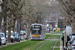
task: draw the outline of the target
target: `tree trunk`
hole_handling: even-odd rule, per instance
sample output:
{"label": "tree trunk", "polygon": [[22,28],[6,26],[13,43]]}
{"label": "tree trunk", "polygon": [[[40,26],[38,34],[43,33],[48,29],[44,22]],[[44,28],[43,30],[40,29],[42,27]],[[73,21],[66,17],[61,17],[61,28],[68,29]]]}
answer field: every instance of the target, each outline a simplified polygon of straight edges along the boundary
{"label": "tree trunk", "polygon": [[9,18],[8,27],[8,39],[7,39],[10,44],[10,42],[11,38],[10,40],[11,34],[11,22],[12,22],[11,18]]}
{"label": "tree trunk", "polygon": [[13,20],[13,22],[12,31],[15,32],[15,20]]}
{"label": "tree trunk", "polygon": [[3,31],[5,34],[5,38],[6,36],[6,24],[7,18],[5,16],[3,26]]}
{"label": "tree trunk", "polygon": [[75,34],[75,24],[74,23],[70,26],[72,26],[72,33]]}
{"label": "tree trunk", "polygon": [[31,25],[29,24],[28,23],[27,32],[28,40],[30,37],[30,29]]}
{"label": "tree trunk", "polygon": [[11,37],[10,39],[11,35],[11,28],[8,28],[8,39],[7,40],[9,44],[11,41]]}
{"label": "tree trunk", "polygon": [[12,30],[14,33],[14,27],[13,25]]}
{"label": "tree trunk", "polygon": [[21,25],[21,21],[19,19],[19,34],[20,36]]}
{"label": "tree trunk", "polygon": [[2,12],[4,19],[3,30],[4,34],[5,32],[5,38],[6,36],[6,27],[7,15],[7,6],[8,0],[1,0],[3,1],[2,8]]}
{"label": "tree trunk", "polygon": [[1,28],[1,24],[2,20],[1,13],[0,15],[0,30]]}

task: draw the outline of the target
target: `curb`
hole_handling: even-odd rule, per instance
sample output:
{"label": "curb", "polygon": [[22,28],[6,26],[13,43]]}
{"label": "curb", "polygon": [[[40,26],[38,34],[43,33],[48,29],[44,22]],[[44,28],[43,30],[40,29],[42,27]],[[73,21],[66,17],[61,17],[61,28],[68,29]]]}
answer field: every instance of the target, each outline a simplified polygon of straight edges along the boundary
{"label": "curb", "polygon": [[60,41],[60,50],[63,50],[62,43],[62,41]]}

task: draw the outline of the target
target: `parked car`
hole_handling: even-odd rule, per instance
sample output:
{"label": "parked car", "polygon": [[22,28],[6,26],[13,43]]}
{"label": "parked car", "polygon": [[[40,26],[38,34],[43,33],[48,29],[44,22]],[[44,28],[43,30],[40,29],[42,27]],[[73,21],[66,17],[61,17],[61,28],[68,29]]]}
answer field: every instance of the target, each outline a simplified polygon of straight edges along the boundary
{"label": "parked car", "polygon": [[69,42],[72,50],[75,50],[75,34],[70,34],[69,36],[71,39]]}
{"label": "parked car", "polygon": [[[11,42],[14,42],[15,40],[13,31],[11,31],[11,35],[10,39],[11,37]],[[6,38],[8,38],[8,31],[6,31]]]}
{"label": "parked car", "polygon": [[72,46],[72,50],[75,50],[75,39],[74,39],[71,45]]}
{"label": "parked car", "polygon": [[1,41],[2,42],[0,43],[5,45],[6,44],[6,40],[5,35],[4,33],[0,32]]}
{"label": "parked car", "polygon": [[75,50],[75,34],[72,34],[71,37],[70,43],[72,47],[73,50]]}
{"label": "parked car", "polygon": [[16,31],[14,37],[15,37],[15,41],[20,42],[20,37],[18,33]]}
{"label": "parked car", "polygon": [[75,38],[75,34],[70,34],[69,37],[71,38],[70,43],[71,41],[72,43]]}
{"label": "parked car", "polygon": [[0,37],[0,47],[1,45],[1,35]]}
{"label": "parked car", "polygon": [[1,36],[0,38],[0,47],[1,45]]}
{"label": "parked car", "polygon": [[27,39],[27,36],[26,31],[22,30],[20,32],[21,39]]}

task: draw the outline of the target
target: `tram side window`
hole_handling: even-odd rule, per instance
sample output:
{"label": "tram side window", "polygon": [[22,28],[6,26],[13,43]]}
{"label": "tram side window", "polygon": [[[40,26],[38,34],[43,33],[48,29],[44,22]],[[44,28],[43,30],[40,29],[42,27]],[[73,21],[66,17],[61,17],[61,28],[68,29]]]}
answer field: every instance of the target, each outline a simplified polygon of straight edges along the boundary
{"label": "tram side window", "polygon": [[40,25],[40,30],[42,30],[42,27]]}
{"label": "tram side window", "polygon": [[41,31],[39,30],[34,30],[33,29],[32,34],[41,34]]}

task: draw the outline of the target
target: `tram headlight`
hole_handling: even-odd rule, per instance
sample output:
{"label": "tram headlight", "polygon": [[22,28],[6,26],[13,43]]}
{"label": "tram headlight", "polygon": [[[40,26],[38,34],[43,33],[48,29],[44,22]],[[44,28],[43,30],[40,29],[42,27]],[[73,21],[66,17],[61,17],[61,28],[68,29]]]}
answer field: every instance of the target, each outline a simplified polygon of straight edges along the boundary
{"label": "tram headlight", "polygon": [[33,25],[33,27],[34,27],[34,26]]}

